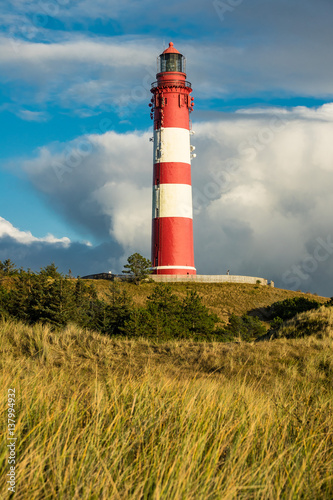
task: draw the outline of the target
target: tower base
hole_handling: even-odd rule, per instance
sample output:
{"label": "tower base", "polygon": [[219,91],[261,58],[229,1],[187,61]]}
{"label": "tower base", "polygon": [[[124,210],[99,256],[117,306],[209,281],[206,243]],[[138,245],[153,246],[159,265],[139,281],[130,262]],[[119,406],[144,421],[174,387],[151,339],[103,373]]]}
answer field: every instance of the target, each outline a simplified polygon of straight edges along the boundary
{"label": "tower base", "polygon": [[166,273],[153,274],[149,276],[153,281],[158,282],[181,282],[214,283],[236,283],[253,284],[268,285],[274,288],[274,283],[272,282],[268,283],[268,280],[260,277],[241,276],[233,275],[196,275],[194,271],[192,274],[187,275],[187,273],[181,275],[178,271],[173,274],[169,271]]}
{"label": "tower base", "polygon": [[181,268],[182,267],[174,266],[161,266],[153,268],[153,275],[179,275],[183,276],[192,275],[196,275],[196,269],[193,267],[189,267],[185,266]]}

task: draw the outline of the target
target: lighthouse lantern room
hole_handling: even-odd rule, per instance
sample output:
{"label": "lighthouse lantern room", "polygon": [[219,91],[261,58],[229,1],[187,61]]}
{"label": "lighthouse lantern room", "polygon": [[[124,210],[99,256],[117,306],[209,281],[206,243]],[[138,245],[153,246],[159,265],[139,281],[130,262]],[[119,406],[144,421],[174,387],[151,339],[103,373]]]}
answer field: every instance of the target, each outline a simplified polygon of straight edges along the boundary
{"label": "lighthouse lantern room", "polygon": [[190,122],[189,115],[193,108],[193,98],[189,95],[192,91],[191,85],[186,79],[186,59],[170,42],[169,47],[158,57],[158,66],[157,81],[152,84],[151,117],[154,121],[154,159],[153,182],[152,247],[152,265],[154,274],[196,274],[194,263],[193,238],[193,220],[191,174],[191,159],[196,156],[193,153],[194,147],[190,145]]}

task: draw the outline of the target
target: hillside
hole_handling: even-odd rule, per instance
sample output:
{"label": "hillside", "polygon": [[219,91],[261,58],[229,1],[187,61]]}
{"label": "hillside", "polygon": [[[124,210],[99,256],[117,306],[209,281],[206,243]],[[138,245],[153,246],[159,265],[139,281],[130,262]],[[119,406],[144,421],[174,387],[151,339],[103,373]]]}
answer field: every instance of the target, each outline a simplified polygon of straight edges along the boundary
{"label": "hillside", "polygon": [[[193,290],[197,291],[201,298],[203,303],[213,312],[219,316],[223,321],[227,321],[232,313],[239,315],[247,314],[252,312],[259,316],[261,320],[265,321],[265,308],[271,305],[275,302],[295,297],[305,297],[323,303],[327,302],[327,298],[307,293],[298,292],[264,286],[245,284],[221,283],[214,283],[210,284],[202,283],[171,283],[172,292],[184,298],[187,290]],[[135,285],[130,283],[121,282],[117,284],[123,289],[127,291],[137,305],[144,305],[147,296],[151,294],[153,287],[157,285],[153,283],[144,283],[139,285]],[[105,280],[86,280],[94,283],[100,296],[104,297],[110,287],[110,282]]]}
{"label": "hillside", "polygon": [[[275,302],[296,297],[303,297],[323,303],[327,302],[328,298],[312,294],[258,285],[227,283],[169,283],[173,293],[181,298],[185,297],[188,291],[196,291],[200,296],[204,305],[209,308],[211,312],[215,313],[221,320],[227,322],[232,313],[240,316],[244,314],[252,314],[256,315],[264,322],[267,318],[267,313],[264,309],[270,306]],[[136,306],[144,306],[147,298],[152,292],[157,283],[142,283],[138,285],[126,282],[114,282],[107,280],[84,280],[85,283],[93,285],[96,289],[99,298],[103,299],[110,300],[110,286],[116,285],[122,291],[126,291],[133,301]],[[0,279],[0,284],[9,291],[13,286],[13,277],[2,276]],[[77,281],[74,277],[68,280],[75,284]]]}
{"label": "hillside", "polygon": [[21,271],[1,278],[0,295],[0,318],[15,319],[31,325],[38,323],[48,324],[55,328],[63,328],[68,325],[73,324],[83,328],[112,336],[140,337],[149,338],[162,342],[173,339],[187,339],[211,342],[218,341],[226,342],[241,338],[248,341],[258,339],[270,328],[276,328],[284,320],[292,318],[296,313],[319,307],[320,302],[328,302],[325,298],[263,286],[259,284],[209,283],[185,283],[157,284],[153,282],[146,282],[139,285],[127,281],[119,282],[67,278],[59,273],[53,263],[37,273]]}

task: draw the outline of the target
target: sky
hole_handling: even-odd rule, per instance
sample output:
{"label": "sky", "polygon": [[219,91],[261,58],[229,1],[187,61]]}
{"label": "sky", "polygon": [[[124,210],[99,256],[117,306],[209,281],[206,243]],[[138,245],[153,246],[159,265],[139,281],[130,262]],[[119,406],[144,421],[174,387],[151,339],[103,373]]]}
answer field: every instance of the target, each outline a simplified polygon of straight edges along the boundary
{"label": "sky", "polygon": [[198,274],[230,274],[262,277],[274,281],[277,287],[315,293],[329,297],[333,295],[333,51],[333,4],[331,0],[182,0],[163,2],[128,0],[13,0],[0,2],[0,260],[11,259],[17,266],[37,271],[53,261],[66,274],[70,268],[74,276],[109,271],[120,273],[129,255],[138,252],[149,258],[151,233],[152,123],[149,115],[150,85],[156,78],[156,58],[171,42],[187,58],[187,79],[192,83],[195,106],[191,117],[194,134],[191,139],[198,155],[192,162],[195,262]]}

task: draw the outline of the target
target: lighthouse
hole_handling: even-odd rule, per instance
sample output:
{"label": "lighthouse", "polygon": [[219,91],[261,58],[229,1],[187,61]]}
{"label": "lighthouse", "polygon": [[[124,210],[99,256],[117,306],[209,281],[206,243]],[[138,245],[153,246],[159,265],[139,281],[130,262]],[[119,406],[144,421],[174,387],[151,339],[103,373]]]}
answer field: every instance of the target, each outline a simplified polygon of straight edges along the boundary
{"label": "lighthouse", "polygon": [[196,157],[193,153],[194,147],[190,145],[190,113],[193,109],[193,101],[191,83],[186,80],[186,59],[170,42],[168,47],[158,58],[157,81],[152,84],[151,117],[154,121],[153,201],[152,206],[152,246],[151,257],[153,274],[185,275],[196,274],[194,263],[193,236],[193,220],[191,174],[191,158]]}

